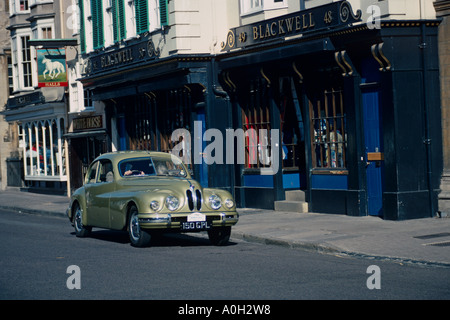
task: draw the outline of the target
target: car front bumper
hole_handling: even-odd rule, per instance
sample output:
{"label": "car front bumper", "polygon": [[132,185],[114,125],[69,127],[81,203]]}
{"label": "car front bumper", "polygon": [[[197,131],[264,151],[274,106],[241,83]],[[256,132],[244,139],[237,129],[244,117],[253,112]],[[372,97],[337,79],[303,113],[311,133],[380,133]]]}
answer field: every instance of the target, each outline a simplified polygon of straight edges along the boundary
{"label": "car front bumper", "polygon": [[189,214],[139,214],[139,224],[142,229],[161,229],[178,230],[185,232],[206,231],[211,228],[220,227],[226,227],[235,225],[239,219],[239,214],[236,212],[221,212],[219,213],[215,212],[213,213],[203,213],[195,217],[190,219]]}

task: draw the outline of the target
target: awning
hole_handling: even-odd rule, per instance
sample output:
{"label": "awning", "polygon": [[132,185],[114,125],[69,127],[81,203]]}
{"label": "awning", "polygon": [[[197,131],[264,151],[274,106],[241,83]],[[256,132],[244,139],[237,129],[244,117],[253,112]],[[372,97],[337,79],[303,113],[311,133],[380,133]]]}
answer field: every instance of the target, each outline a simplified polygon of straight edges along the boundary
{"label": "awning", "polygon": [[321,39],[298,43],[287,45],[283,45],[283,43],[278,42],[275,47],[267,46],[260,46],[260,47],[231,53],[229,57],[225,56],[222,57],[218,56],[217,59],[220,63],[220,67],[222,70],[254,64],[265,63],[282,59],[292,58],[303,55],[312,54],[323,52],[334,52],[335,48],[330,38]]}
{"label": "awning", "polygon": [[106,135],[107,133],[106,129],[102,129],[104,130],[87,131],[75,132],[70,132],[63,135],[63,138],[72,139],[78,138],[82,138],[101,135]]}

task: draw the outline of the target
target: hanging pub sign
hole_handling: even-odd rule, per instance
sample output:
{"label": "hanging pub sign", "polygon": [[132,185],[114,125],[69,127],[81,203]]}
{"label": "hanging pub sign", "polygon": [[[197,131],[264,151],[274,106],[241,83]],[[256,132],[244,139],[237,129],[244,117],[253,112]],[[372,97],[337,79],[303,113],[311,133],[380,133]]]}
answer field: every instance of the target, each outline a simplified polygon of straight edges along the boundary
{"label": "hanging pub sign", "polygon": [[68,86],[67,74],[65,49],[61,48],[50,49],[49,47],[45,49],[37,49],[38,83],[38,87],[64,87]]}
{"label": "hanging pub sign", "polygon": [[320,31],[332,29],[348,25],[352,23],[361,21],[362,12],[359,9],[355,15],[349,1],[340,1],[325,5],[312,8],[313,9],[304,10],[251,24],[238,27],[229,30],[226,41],[221,43],[222,51],[227,51],[241,48],[287,37],[298,36]]}

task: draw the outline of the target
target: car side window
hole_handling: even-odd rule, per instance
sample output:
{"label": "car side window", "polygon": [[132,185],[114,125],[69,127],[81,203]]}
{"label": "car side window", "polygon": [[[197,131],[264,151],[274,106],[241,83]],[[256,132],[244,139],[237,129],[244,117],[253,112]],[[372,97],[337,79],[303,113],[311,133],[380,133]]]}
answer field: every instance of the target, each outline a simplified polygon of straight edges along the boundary
{"label": "car side window", "polygon": [[111,161],[107,160],[103,161],[101,161],[100,164],[99,171],[98,182],[113,182],[114,180],[113,169]]}
{"label": "car side window", "polygon": [[85,182],[90,183],[94,183],[96,182],[97,170],[99,162],[97,161],[92,164],[88,173],[87,181]]}

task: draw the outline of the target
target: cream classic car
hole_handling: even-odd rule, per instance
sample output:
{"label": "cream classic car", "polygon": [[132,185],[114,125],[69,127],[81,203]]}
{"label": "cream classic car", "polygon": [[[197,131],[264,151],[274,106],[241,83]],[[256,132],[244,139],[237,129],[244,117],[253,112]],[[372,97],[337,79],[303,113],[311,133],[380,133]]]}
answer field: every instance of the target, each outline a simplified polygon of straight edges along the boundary
{"label": "cream classic car", "polygon": [[189,172],[180,159],[168,153],[140,151],[125,151],[104,154],[96,158],[89,167],[84,180],[84,185],[73,193],[67,213],[78,237],[87,237],[94,227],[128,231],[131,245],[141,247],[149,244],[153,233],[162,231],[189,232],[207,231],[211,243],[215,245],[223,245],[228,242],[232,226],[238,222],[238,215],[232,195],[228,192],[220,189],[204,188],[190,176]]}

